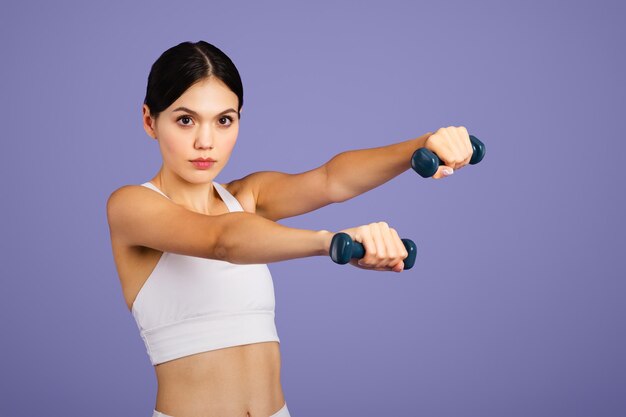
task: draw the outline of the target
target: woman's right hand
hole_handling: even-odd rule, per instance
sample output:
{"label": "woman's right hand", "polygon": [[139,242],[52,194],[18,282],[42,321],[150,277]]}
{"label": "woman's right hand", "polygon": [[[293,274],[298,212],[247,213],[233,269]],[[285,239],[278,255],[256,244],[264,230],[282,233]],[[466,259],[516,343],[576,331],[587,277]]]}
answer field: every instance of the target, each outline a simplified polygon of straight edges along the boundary
{"label": "woman's right hand", "polygon": [[403,260],[409,255],[401,239],[395,229],[391,228],[386,222],[378,222],[346,229],[340,231],[350,235],[353,241],[364,244],[365,256],[361,259],[351,259],[349,263],[359,268],[364,269],[382,271],[390,271],[401,272],[404,268],[404,264]]}

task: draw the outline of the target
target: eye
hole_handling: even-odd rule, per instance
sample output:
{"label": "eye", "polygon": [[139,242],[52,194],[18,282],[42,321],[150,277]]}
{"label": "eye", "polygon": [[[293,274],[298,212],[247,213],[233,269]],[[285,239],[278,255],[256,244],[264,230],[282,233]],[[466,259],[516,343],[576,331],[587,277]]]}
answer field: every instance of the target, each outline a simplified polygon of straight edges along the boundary
{"label": "eye", "polygon": [[[226,124],[220,123],[223,126],[228,126],[232,125],[233,122],[233,118],[229,116],[223,116],[218,120],[222,121],[225,119],[231,122]],[[177,122],[187,119],[188,120],[193,120],[191,116],[187,115],[181,115],[177,120]],[[190,124],[184,122],[183,121],[182,126],[190,126]]]}
{"label": "eye", "polygon": [[228,126],[232,125],[233,121],[233,118],[229,116],[223,116],[223,117],[219,119],[221,120],[226,119],[230,121],[230,123],[226,125],[223,126]]}
{"label": "eye", "polygon": [[[187,119],[191,120],[191,117],[188,115],[184,115],[180,117],[176,120],[179,121],[183,119]],[[184,123],[183,126],[189,126],[189,124]]]}

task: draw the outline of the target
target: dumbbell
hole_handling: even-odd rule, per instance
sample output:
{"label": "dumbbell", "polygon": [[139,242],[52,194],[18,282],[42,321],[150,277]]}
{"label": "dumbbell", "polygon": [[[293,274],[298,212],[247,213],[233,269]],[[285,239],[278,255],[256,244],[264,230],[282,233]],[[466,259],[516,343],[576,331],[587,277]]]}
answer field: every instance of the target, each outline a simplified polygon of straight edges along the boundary
{"label": "dumbbell", "polygon": [[[423,147],[416,150],[413,154],[411,160],[411,165],[414,170],[424,178],[432,177],[436,172],[440,164],[445,165],[436,154],[427,148]],[[469,163],[472,165],[479,163],[483,158],[485,154],[485,145],[473,135],[470,135],[470,140],[472,145],[473,153]]]}
{"label": "dumbbell", "polygon": [[[340,264],[347,264],[352,258],[360,259],[365,256],[365,252],[363,244],[354,241],[348,233],[340,232],[334,235],[331,241],[329,254],[334,262]],[[411,239],[401,239],[409,255],[403,260],[404,264],[404,271],[412,268],[415,262],[416,256],[416,245]]]}

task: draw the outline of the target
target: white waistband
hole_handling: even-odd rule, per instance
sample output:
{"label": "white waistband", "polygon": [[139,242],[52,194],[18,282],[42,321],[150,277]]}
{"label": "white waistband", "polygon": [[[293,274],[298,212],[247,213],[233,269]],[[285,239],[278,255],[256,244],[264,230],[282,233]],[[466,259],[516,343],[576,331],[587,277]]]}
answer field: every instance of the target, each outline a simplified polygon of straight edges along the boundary
{"label": "white waistband", "polygon": [[152,364],[153,365],[196,353],[228,347],[267,341],[275,341],[280,342],[275,325],[275,316],[274,311],[255,310],[255,311],[232,313],[217,316],[209,315],[194,317],[178,322],[140,332]]}

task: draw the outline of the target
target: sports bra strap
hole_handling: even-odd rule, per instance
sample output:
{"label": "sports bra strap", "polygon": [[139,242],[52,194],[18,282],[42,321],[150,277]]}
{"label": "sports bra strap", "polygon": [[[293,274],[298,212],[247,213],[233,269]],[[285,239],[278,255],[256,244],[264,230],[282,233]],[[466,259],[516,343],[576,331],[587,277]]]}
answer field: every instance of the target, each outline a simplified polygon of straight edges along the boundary
{"label": "sports bra strap", "polygon": [[230,212],[240,212],[244,211],[243,208],[239,202],[228,190],[218,183],[214,181],[213,184],[227,206]]}
{"label": "sports bra strap", "polygon": [[163,193],[160,189],[150,182],[149,181],[142,184],[141,185],[152,189],[157,192],[169,199],[169,197]]}
{"label": "sports bra strap", "polygon": [[[238,200],[221,185],[214,181],[213,184],[217,191],[220,196],[228,208],[230,212],[235,212],[244,211],[241,205]],[[162,192],[159,188],[149,181],[140,185],[150,188],[164,196],[169,199],[169,197]]]}

